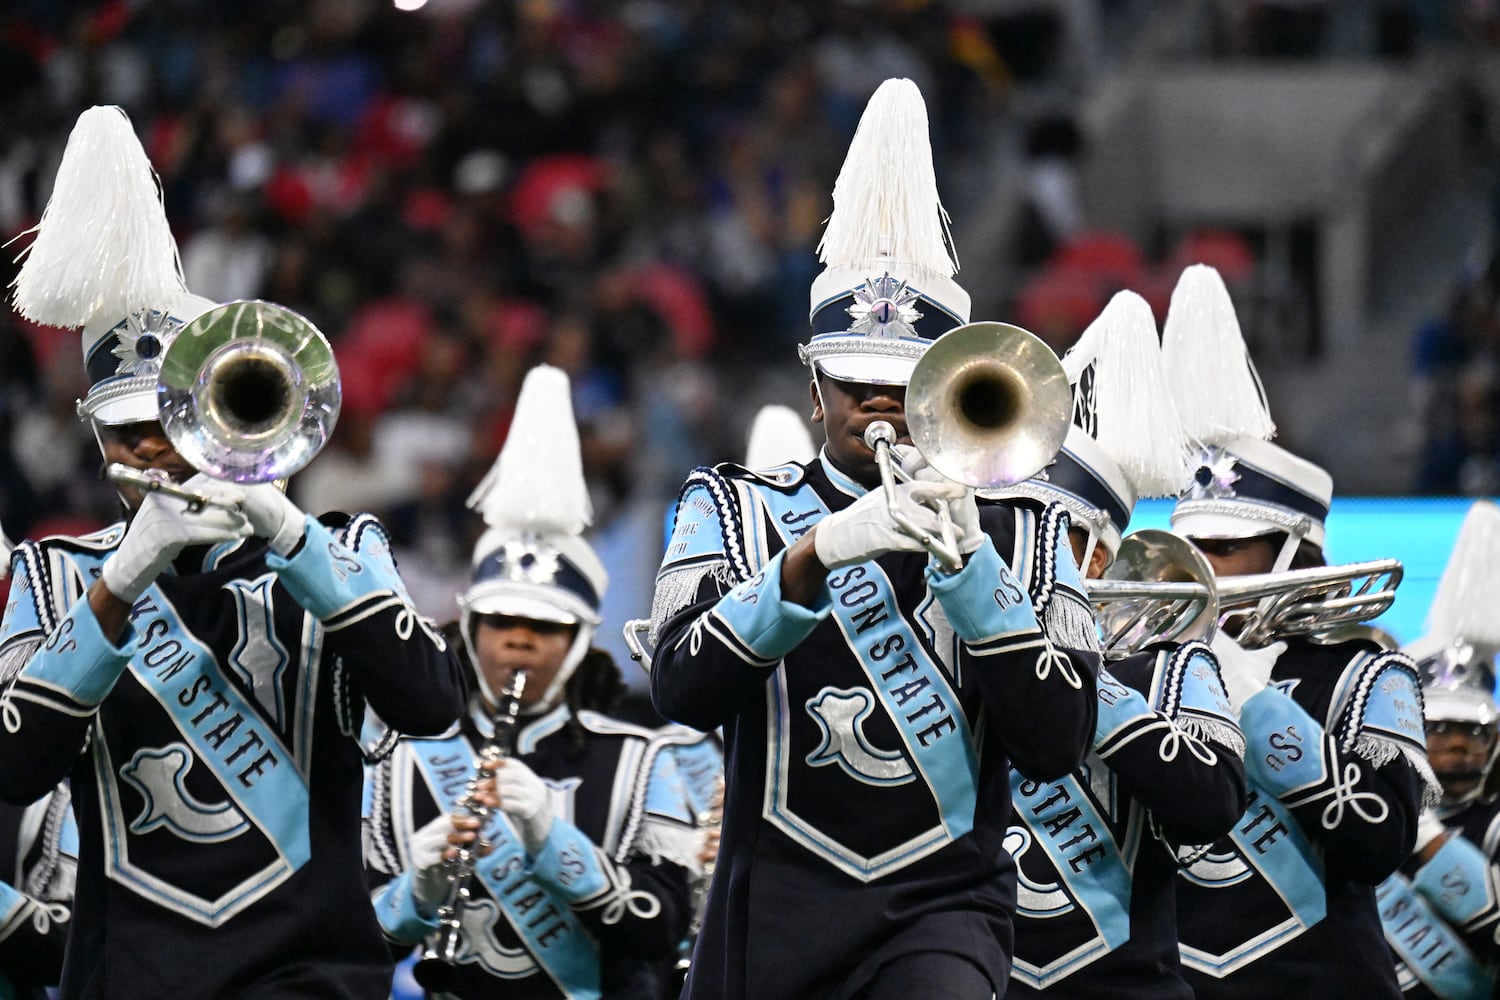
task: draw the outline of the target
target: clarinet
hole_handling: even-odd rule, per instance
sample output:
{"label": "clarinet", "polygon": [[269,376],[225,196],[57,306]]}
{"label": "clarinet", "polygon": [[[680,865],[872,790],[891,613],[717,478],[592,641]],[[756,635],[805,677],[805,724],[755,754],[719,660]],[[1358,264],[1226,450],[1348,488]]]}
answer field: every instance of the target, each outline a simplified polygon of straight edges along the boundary
{"label": "clarinet", "polygon": [[466,793],[455,805],[480,821],[474,845],[459,845],[449,871],[450,886],[447,898],[437,911],[438,929],[413,969],[415,980],[429,993],[450,993],[455,983],[456,961],[463,914],[471,898],[471,886],[476,858],[488,844],[482,838],[491,809],[476,800],[478,784],[490,775],[483,764],[505,759],[510,755],[526,678],[526,671],[515,670],[507,687],[499,693],[499,704],[491,717],[492,735],[479,749],[479,765],[468,783]]}
{"label": "clarinet", "polygon": [[[686,936],[680,944],[671,980],[673,986],[679,993],[685,985],[690,968],[693,949],[701,931],[708,895],[717,862],[719,848],[715,845],[711,851],[705,843],[699,854],[701,869],[690,881],[690,903],[692,916]],[[723,813],[724,779],[722,773],[718,778],[708,809],[696,814],[695,821],[699,829],[715,834],[721,826]]]}

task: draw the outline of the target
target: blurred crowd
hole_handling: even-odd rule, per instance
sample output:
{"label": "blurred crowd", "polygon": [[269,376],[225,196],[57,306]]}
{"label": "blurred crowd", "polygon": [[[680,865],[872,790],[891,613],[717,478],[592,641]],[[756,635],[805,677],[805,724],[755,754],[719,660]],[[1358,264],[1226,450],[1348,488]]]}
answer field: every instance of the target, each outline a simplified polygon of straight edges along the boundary
{"label": "blurred crowd", "polygon": [[[303,312],[332,339],[344,376],[344,409],[332,442],[292,486],[306,509],[375,509],[393,529],[419,603],[442,615],[460,578],[477,528],[463,501],[502,443],[523,372],[542,361],[569,373],[600,527],[638,506],[657,512],[693,465],[741,456],[744,430],[759,403],[806,398],[793,347],[804,336],[817,239],[843,152],[867,97],[885,77],[913,78],[928,100],[939,176],[977,312],[1013,308],[1061,351],[1119,285],[1146,282],[1167,290],[1185,257],[1215,252],[1253,282],[1254,247],[1230,234],[1201,234],[1150,261],[1126,239],[1087,232],[1071,170],[1081,152],[1073,103],[1152,5],[1128,0],[427,0],[301,0],[234,4],[213,0],[10,0],[0,17],[0,222],[13,257],[38,216],[72,122],[90,104],[120,104],[130,115],[159,174],[190,290],[216,300],[262,297]],[[11,538],[104,524],[115,517],[109,490],[97,482],[98,450],[72,412],[83,378],[75,334],[30,327],[7,309],[0,320],[0,523]],[[1334,4],[1227,4],[1220,41],[1227,54],[1276,43],[1275,8],[1331,9]],[[997,155],[1016,164],[1022,210],[998,233],[986,210]],[[1429,13],[1450,5],[1385,3],[1379,11]],[[1080,285],[1070,263],[1095,267]],[[1138,270],[1115,270],[1118,251]]]}

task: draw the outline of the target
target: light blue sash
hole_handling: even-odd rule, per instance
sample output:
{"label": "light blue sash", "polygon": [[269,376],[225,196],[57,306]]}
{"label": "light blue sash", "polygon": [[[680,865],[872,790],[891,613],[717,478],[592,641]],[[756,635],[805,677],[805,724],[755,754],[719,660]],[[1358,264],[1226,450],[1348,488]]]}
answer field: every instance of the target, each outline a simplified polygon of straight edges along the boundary
{"label": "light blue sash", "polygon": [[[491,852],[476,861],[474,871],[532,956],[564,994],[573,1000],[597,1000],[601,995],[601,962],[597,944],[564,900],[557,897],[529,874],[524,847],[501,811],[494,810],[485,827],[485,837],[492,846]],[[462,736],[444,739],[412,741],[411,746],[422,773],[445,811],[455,812],[476,766],[471,747]],[[463,777],[455,779],[455,760]]]}
{"label": "light blue sash", "polygon": [[295,760],[259,711],[219,672],[214,654],[193,636],[168,603],[150,591],[131,616],[138,638],[128,666],[139,682],[170,715],[200,761],[210,768],[243,814],[266,834],[294,871],[310,858],[308,788]]}
{"label": "light blue sash", "polygon": [[1131,875],[1103,815],[1096,808],[1085,787],[1071,775],[1054,782],[1032,782],[1011,769],[1010,781],[1016,816],[1022,818],[1081,908],[1086,912],[1107,949],[1113,951],[1128,940],[1130,931]]}
{"label": "light blue sash", "polygon": [[[899,608],[893,586],[874,560],[831,572],[827,578],[833,614],[876,694],[900,733],[907,751],[937,800],[948,836],[954,840],[972,830],[978,779],[978,765],[969,728],[958,697],[941,668],[929,656]],[[789,545],[830,512],[811,486],[804,484],[793,496],[752,483],[784,542]],[[876,662],[869,651],[902,649],[903,657]],[[816,510],[808,516],[806,504],[816,504]]]}
{"label": "light blue sash", "polygon": [[1376,888],[1376,899],[1387,942],[1417,978],[1443,1000],[1484,1000],[1493,994],[1495,977],[1484,969],[1463,941],[1452,929],[1411,886],[1406,878],[1396,872]]}
{"label": "light blue sash", "polygon": [[1326,916],[1326,896],[1324,870],[1320,856],[1293,814],[1273,796],[1251,784],[1249,804],[1230,832],[1230,836],[1243,859],[1266,879],[1287,904],[1295,921],[1304,929],[1315,925]]}

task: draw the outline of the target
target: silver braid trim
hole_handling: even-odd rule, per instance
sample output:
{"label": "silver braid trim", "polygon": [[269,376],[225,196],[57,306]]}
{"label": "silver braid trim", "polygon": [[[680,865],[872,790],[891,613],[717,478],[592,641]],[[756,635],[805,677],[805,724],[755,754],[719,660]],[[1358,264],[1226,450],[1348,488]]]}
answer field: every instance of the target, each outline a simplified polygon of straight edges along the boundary
{"label": "silver braid trim", "polygon": [[728,563],[722,560],[697,564],[664,573],[657,579],[653,596],[650,639],[653,645],[659,642],[661,629],[676,615],[696,602],[705,578],[712,579],[722,594],[738,582]]}
{"label": "silver braid trim", "polygon": [[1423,785],[1421,806],[1425,809],[1437,806],[1442,798],[1441,786],[1431,767],[1425,753],[1404,742],[1368,734],[1361,734],[1353,744],[1352,752],[1377,770],[1400,757],[1404,758],[1417,774]]}
{"label": "silver braid trim", "polygon": [[701,843],[701,832],[697,829],[648,816],[641,824],[633,846],[639,855],[649,858],[653,866],[664,861],[685,868],[691,876],[700,875],[702,867],[698,854]]}
{"label": "silver braid trim", "polygon": [[0,654],[0,688],[10,684],[32,658],[45,641],[42,637],[13,643]]}
{"label": "silver braid trim", "polygon": [[1096,622],[1091,608],[1082,604],[1067,590],[1055,590],[1042,617],[1045,631],[1053,643],[1072,649],[1099,652],[1100,648]]}
{"label": "silver braid trim", "polygon": [[1224,721],[1192,716],[1188,717],[1180,716],[1174,720],[1178,728],[1189,737],[1204,742],[1211,742],[1233,751],[1236,756],[1243,759],[1246,751],[1246,744],[1242,733],[1238,728]]}

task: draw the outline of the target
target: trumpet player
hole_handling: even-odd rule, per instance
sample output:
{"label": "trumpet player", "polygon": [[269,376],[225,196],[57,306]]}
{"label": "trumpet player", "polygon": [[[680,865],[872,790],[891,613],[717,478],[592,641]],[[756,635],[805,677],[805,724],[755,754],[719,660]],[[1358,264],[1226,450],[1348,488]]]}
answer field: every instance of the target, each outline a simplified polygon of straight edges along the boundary
{"label": "trumpet player", "polygon": [[[1422,695],[1415,666],[1407,656],[1365,639],[1343,640],[1327,635],[1290,634],[1275,621],[1260,620],[1258,607],[1231,617],[1213,644],[1246,744],[1250,804],[1227,836],[1183,873],[1178,896],[1182,959],[1194,992],[1201,998],[1326,997],[1330,995],[1393,998],[1400,994],[1381,931],[1374,890],[1411,852],[1424,796],[1436,794],[1423,743]],[[1171,526],[1201,549],[1219,581],[1221,609],[1236,577],[1323,564],[1322,543],[1333,483],[1325,471],[1266,440],[1274,431],[1226,290],[1213,269],[1197,264],[1184,272],[1172,297],[1164,334],[1164,357],[1185,427],[1203,446],[1188,487],[1174,507]]]}
{"label": "trumpet player", "polygon": [[[1115,651],[1099,675],[1097,716],[1091,752],[1080,769],[1054,782],[1038,783],[1012,773],[1014,819],[1008,842],[1024,888],[1017,916],[1015,958],[1008,996],[1191,998],[1178,958],[1175,888],[1178,857],[1224,836],[1245,808],[1244,742],[1223,690],[1216,659],[1204,642],[1176,643],[1152,636],[1141,649]],[[1149,305],[1132,291],[1116,295],[1062,361],[1075,386],[1075,419],[1062,450],[1046,472],[1008,492],[1062,504],[1073,516],[1070,550],[1088,577],[1098,577],[1114,559],[1137,496],[1174,494],[1186,472],[1187,445],[1161,369],[1156,324]],[[1087,853],[1067,849],[1074,831],[1057,825],[1058,803],[1084,812],[1094,833]]]}
{"label": "trumpet player", "polygon": [[1494,654],[1500,647],[1500,623],[1492,610],[1500,555],[1500,508],[1490,501],[1477,501],[1468,510],[1430,610],[1428,633],[1407,647],[1422,673],[1428,756],[1442,789],[1442,801],[1422,815],[1412,855],[1376,891],[1386,938],[1395,957],[1397,976],[1406,997],[1423,1000],[1482,1000],[1493,996],[1500,959],[1500,802],[1487,786],[1500,743],[1496,730],[1500,715],[1494,697]]}
{"label": "trumpet player", "polygon": [[[726,745],[726,787],[719,857],[683,996],[716,1000],[921,997],[988,1000],[1007,986],[1016,887],[1014,868],[1002,846],[1010,815],[1008,762],[1040,782],[1061,777],[1078,765],[1092,735],[1097,641],[1072,561],[1058,558],[1062,511],[976,503],[973,493],[911,462],[912,481],[896,484],[889,504],[866,432],[878,420],[906,441],[906,386],[917,361],[938,337],[967,320],[968,297],[955,282],[932,171],[925,106],[911,81],[889,80],[870,99],[838,180],[822,251],[828,267],[811,288],[813,338],[802,352],[811,369],[812,418],[827,438],[817,459],[753,473],[735,464],[695,470],[683,487],[654,598],[653,702],[667,718],[706,731],[722,726]],[[944,531],[937,509],[946,506],[963,559],[955,572],[937,561],[923,541]]]}
{"label": "trumpet player", "polygon": [[[380,885],[372,896],[384,932],[396,946],[427,945],[415,975],[430,992],[463,997],[598,997],[655,1000],[689,921],[688,881],[697,869],[700,842],[688,790],[677,770],[678,741],[608,715],[625,689],[610,655],[591,646],[607,581],[604,568],[582,534],[590,516],[565,373],[543,366],[528,373],[504,448],[491,475],[471,499],[489,525],[473,553],[473,581],[461,598],[460,630],[472,672],[471,700],[458,732],[440,739],[403,741],[373,772],[367,862]],[[459,848],[476,854],[467,872],[459,867]],[[519,695],[514,695],[517,671],[526,675]]]}
{"label": "trumpet player", "polygon": [[367,516],[313,520],[270,484],[235,486],[197,474],[158,423],[157,370],[184,323],[212,304],[187,294],[149,163],[122,111],[93,107],[75,125],[42,223],[16,284],[16,307],[40,323],[81,328],[90,387],[78,410],[98,434],[105,460],[164,475],[206,501],[201,511],[177,496],[122,487],[123,521],[83,538],[54,537],[19,545],[12,559],[14,581],[0,634],[0,799],[26,805],[68,777],[79,825],[78,878],[60,990],[65,998],[256,995],[378,998],[388,993],[392,964],[369,904],[359,850],[362,753],[354,738],[367,708],[407,733],[441,732],[460,712],[462,683],[452,651],[407,603],[380,524]]}

